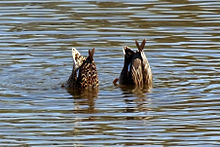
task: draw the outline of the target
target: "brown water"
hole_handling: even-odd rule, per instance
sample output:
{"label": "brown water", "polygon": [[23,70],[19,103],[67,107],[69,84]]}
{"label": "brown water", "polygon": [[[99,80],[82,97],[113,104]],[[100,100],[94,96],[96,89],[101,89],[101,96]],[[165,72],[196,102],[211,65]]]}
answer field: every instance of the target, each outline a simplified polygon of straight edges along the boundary
{"label": "brown water", "polygon": [[[25,146],[98,146],[185,146],[220,146],[220,36],[220,1],[210,0],[183,0],[179,1],[157,0],[138,0],[134,1],[128,0],[113,1],[105,0],[79,0],[75,1],[67,0],[54,1],[50,0],[1,0],[0,5],[0,75],[1,79],[0,86],[0,146]],[[147,38],[147,47],[145,51],[152,68],[154,79],[154,87],[151,93],[132,92],[115,87],[112,83],[113,79],[119,76],[123,64],[122,47],[126,45],[135,47],[134,40],[141,40]],[[69,78],[72,67],[71,47],[75,47],[86,57],[88,49],[96,47],[95,59],[99,74],[100,84],[99,91],[96,97],[79,96],[73,96],[64,89],[60,88],[60,84]]]}

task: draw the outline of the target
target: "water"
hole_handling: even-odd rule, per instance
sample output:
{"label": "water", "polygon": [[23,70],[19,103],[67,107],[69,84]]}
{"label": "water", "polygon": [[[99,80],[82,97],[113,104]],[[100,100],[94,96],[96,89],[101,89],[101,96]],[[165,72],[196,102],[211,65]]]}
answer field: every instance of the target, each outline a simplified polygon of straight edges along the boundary
{"label": "water", "polygon": [[[220,15],[219,11],[220,2],[212,0],[185,0],[179,1],[157,0],[138,0],[134,1],[124,0],[119,1],[99,0],[79,0],[75,1],[67,0],[54,1],[50,0],[43,0],[39,1],[33,0],[2,0],[0,4],[0,75],[1,79],[0,86],[0,146],[98,146],[185,146],[220,146],[220,128],[220,49]],[[145,51],[153,71],[154,87],[151,93],[145,93],[126,90],[113,86],[112,81],[119,75],[123,65],[122,47],[126,45],[135,48],[134,40],[140,40],[147,38],[147,43]],[[79,96],[72,95],[60,87],[61,83],[68,79],[72,68],[71,47],[76,47],[86,57],[88,49],[96,47],[95,58],[99,74],[100,86],[96,96]]]}

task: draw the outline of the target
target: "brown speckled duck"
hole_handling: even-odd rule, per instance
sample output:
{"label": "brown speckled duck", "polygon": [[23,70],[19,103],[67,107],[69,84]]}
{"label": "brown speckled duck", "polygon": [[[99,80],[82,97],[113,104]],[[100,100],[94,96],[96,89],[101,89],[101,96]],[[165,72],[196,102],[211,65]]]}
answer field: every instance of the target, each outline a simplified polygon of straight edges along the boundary
{"label": "brown speckled duck", "polygon": [[69,89],[76,90],[81,90],[97,88],[99,85],[98,76],[96,68],[96,65],[93,58],[95,50],[94,47],[92,50],[88,50],[88,57],[86,58],[80,55],[80,53],[74,48],[72,48],[73,65],[72,72],[68,80],[63,86]]}
{"label": "brown speckled duck", "polygon": [[125,85],[134,86],[137,88],[144,89],[149,89],[149,91],[152,87],[152,74],[150,66],[144,52],[144,49],[146,41],[145,38],[140,45],[136,40],[135,42],[138,49],[136,52],[135,52],[128,47],[127,46],[123,48],[124,56],[124,66],[121,72],[119,79],[117,78],[112,82],[116,85],[117,81],[119,80],[119,84],[121,85]]}

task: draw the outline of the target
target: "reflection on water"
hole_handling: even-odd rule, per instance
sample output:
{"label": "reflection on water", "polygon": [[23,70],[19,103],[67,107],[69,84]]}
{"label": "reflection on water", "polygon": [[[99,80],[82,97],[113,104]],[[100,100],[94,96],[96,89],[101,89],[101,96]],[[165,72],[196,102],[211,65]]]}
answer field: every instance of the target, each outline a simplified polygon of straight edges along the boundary
{"label": "reflection on water", "polygon": [[[73,96],[74,100],[74,112],[77,113],[95,113],[95,99],[97,98],[99,90],[97,89],[99,88],[94,88],[96,89],[89,89],[82,91],[76,91],[69,89],[66,90]],[[82,107],[82,108],[79,107],[83,106]]]}
{"label": "reflection on water", "polygon": [[[165,0],[139,0],[135,1],[123,0],[118,1],[98,0],[83,0],[71,1],[67,0],[55,1],[48,0],[38,1],[3,0],[0,4],[0,107],[0,146],[48,146],[55,145],[70,146],[96,145],[110,146],[114,145],[131,146],[141,145],[160,146],[181,146],[186,145],[193,146],[197,145],[204,146],[219,146],[219,135],[220,127],[219,114],[220,79],[219,75],[220,71],[219,29],[220,25],[219,8],[220,2],[204,0],[200,1],[194,0],[171,1]],[[112,84],[113,79],[119,75],[123,65],[122,46],[129,46],[134,47],[134,40],[139,40],[147,38],[146,55],[151,65],[154,78],[154,87],[150,93],[117,87]],[[98,91],[85,94],[80,94],[69,92],[59,86],[66,81],[72,70],[71,47],[76,47],[82,55],[87,55],[87,50],[96,47],[95,60],[99,74],[100,85]]]}

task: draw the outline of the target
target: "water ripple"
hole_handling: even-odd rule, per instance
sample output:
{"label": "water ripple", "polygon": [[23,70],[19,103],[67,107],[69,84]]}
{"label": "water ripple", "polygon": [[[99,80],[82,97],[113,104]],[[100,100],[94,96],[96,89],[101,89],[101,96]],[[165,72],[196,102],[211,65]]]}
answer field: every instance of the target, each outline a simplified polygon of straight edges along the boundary
{"label": "water ripple", "polygon": [[[96,146],[100,145],[107,146],[185,146],[219,146],[219,111],[220,73],[219,28],[220,24],[219,9],[219,2],[204,0],[192,0],[177,2],[150,0],[141,0],[133,1],[123,0],[119,1],[99,0],[79,0],[75,1],[67,0],[56,1],[48,0],[41,1],[29,0],[14,0],[6,1],[2,0],[0,6],[0,74],[1,78],[0,89],[0,146],[80,146],[91,145]],[[113,86],[112,81],[119,75],[123,65],[122,46],[128,46],[135,48],[134,40],[141,40],[147,38],[145,53],[151,65],[154,79],[154,87],[151,93],[120,88]],[[76,47],[85,57],[89,49],[96,47],[95,60],[97,66],[100,82],[98,95],[74,95],[59,87],[70,75],[72,66],[71,47]]]}

